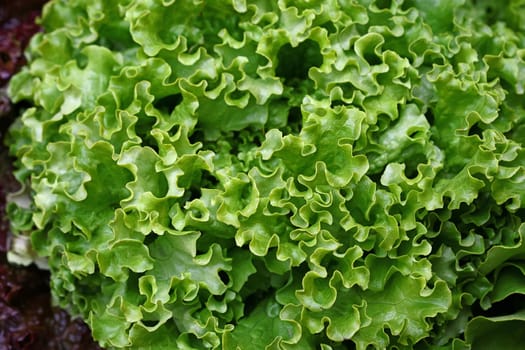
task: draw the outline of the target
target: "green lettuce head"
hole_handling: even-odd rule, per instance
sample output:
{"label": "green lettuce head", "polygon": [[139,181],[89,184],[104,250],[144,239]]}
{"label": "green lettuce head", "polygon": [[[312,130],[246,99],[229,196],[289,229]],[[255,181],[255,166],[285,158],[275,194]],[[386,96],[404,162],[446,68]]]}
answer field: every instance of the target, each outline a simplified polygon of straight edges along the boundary
{"label": "green lettuce head", "polygon": [[8,142],[18,169],[15,176],[25,185],[27,200],[15,196],[8,211],[17,235],[30,235],[33,249],[49,263],[54,302],[86,320],[99,344],[105,348],[258,350],[263,349],[479,349],[522,348],[525,323],[525,138],[525,1],[507,0],[495,6],[489,1],[447,0],[276,0],[53,0],[45,7],[41,21],[45,31],[33,38],[27,53],[29,65],[9,83],[12,98],[29,106],[11,130]]}

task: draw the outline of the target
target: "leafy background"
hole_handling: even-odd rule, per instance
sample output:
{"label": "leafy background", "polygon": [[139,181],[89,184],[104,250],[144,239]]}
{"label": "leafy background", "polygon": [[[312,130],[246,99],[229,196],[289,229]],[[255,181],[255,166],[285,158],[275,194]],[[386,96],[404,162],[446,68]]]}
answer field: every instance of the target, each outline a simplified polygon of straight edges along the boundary
{"label": "leafy background", "polygon": [[86,320],[102,347],[266,349],[403,349],[408,348],[487,349],[523,347],[524,239],[524,153],[523,149],[525,49],[523,0],[502,1],[497,7],[488,1],[447,0],[439,1],[210,1],[54,1],[44,8],[42,23],[45,32],[34,37],[28,51],[29,65],[10,82],[11,98],[31,105],[11,129],[8,141],[18,169],[14,174],[24,186],[7,208],[14,228],[21,236],[30,234],[35,251],[48,258],[54,301]]}
{"label": "leafy background", "polygon": [[11,76],[18,71],[25,62],[23,51],[30,38],[39,28],[34,22],[44,1],[19,1],[0,4],[0,163],[0,348],[13,350],[26,349],[100,349],[91,338],[89,329],[80,319],[73,320],[65,310],[52,306],[49,285],[49,273],[33,266],[23,267],[8,263],[7,256],[10,241],[9,224],[5,214],[5,200],[8,193],[16,191],[18,186],[11,173],[10,160],[3,142],[3,137],[7,128],[23,106],[11,104],[6,92],[8,82]]}

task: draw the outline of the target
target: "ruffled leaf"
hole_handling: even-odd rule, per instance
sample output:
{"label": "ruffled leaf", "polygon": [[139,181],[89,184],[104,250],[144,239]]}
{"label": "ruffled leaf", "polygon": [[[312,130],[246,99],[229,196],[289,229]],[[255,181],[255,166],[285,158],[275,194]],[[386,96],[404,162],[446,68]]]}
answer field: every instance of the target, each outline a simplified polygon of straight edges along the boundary
{"label": "ruffled leaf", "polygon": [[88,321],[98,342],[107,347],[272,349],[413,348],[443,348],[464,349],[479,345],[488,329],[519,325],[520,305],[511,301],[522,296],[525,184],[523,73],[523,27],[518,2],[509,0],[496,8],[487,1],[316,1],[220,0],[149,1],[51,0],[42,17],[45,32],[35,37],[26,53],[30,64],[12,80],[9,91],[14,101],[25,101],[29,106],[11,129],[8,142],[27,194],[13,197],[9,206],[13,229],[46,258],[52,273],[51,283],[56,302]]}

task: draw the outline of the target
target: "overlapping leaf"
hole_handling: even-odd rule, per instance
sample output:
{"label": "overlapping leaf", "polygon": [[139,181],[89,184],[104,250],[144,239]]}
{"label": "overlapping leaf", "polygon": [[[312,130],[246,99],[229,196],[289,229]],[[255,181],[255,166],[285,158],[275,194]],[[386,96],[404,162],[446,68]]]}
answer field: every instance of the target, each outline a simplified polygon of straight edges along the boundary
{"label": "overlapping leaf", "polygon": [[385,348],[439,347],[466,348],[480,344],[484,331],[521,322],[519,310],[494,317],[497,307],[523,293],[522,279],[524,178],[523,125],[523,28],[516,19],[521,2],[508,1],[499,9],[468,1],[207,1],[53,1],[46,7],[42,21],[47,31],[34,39],[28,53],[31,65],[12,80],[10,90],[14,100],[27,100],[31,105],[10,132],[11,151],[18,158],[18,180],[27,184],[31,204],[14,199],[10,207],[13,225],[22,235],[31,233],[34,248],[49,260],[56,300],[88,321],[102,346],[150,348],[300,349]]}

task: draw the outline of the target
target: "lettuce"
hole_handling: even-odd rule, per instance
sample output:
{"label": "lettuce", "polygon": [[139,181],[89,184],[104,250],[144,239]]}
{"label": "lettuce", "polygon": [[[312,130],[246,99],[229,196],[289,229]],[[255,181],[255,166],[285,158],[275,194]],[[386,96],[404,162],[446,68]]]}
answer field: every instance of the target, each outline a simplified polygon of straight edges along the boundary
{"label": "lettuce", "polygon": [[99,343],[105,348],[180,349],[476,349],[523,348],[525,257],[525,106],[523,79],[525,72],[525,1],[507,0],[496,7],[489,1],[447,0],[274,1],[130,0],[53,0],[45,7],[41,22],[46,31],[34,37],[27,53],[29,65],[9,83],[12,99],[30,105],[11,129],[8,141],[24,191],[13,196],[8,210],[14,231],[31,237],[32,247],[49,262],[54,302],[86,320]]}

